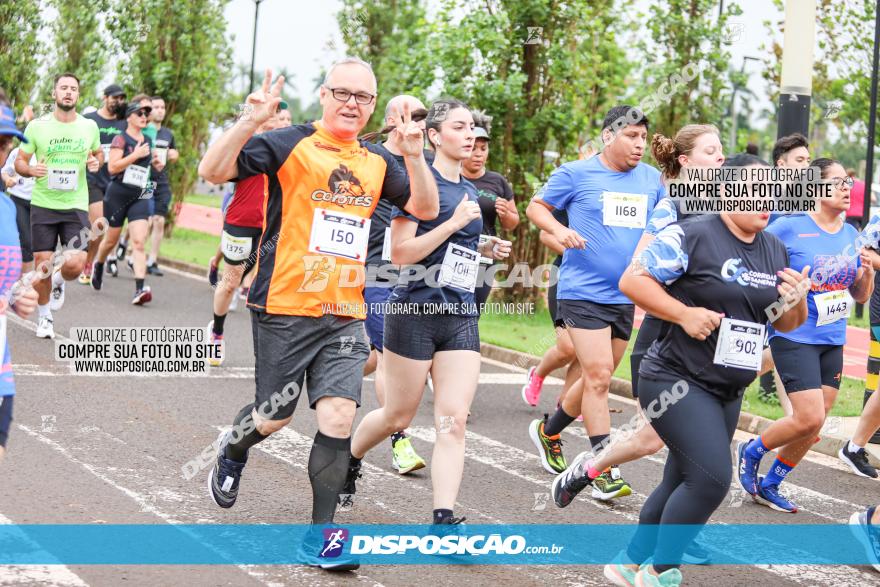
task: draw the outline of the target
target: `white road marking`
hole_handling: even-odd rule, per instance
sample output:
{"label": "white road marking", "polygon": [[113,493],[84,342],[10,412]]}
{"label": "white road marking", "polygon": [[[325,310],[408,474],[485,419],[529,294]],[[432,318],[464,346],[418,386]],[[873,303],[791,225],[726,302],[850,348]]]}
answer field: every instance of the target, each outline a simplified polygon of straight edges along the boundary
{"label": "white road marking", "polygon": [[[61,564],[42,565],[38,564],[30,564],[26,565],[0,565],[0,585],[12,585],[35,584],[50,587],[87,587],[88,584],[66,566]],[[49,558],[49,554],[44,552],[38,543],[33,542],[25,533],[19,531],[18,544],[22,551],[29,550],[32,554],[41,558]],[[16,523],[0,514],[0,525],[12,525]]]}
{"label": "white road marking", "polygon": [[[467,430],[465,451],[466,457],[542,487],[549,492],[553,477],[544,474],[537,476],[543,471],[537,454],[530,453]],[[843,585],[859,587],[869,582],[867,574],[853,567],[847,566],[799,565],[752,565],[752,566],[796,582],[809,585]],[[615,502],[611,505],[582,496],[590,494],[585,491],[576,500],[622,517],[631,522],[638,522],[638,512],[646,496],[634,492],[630,498]],[[435,438],[434,428],[416,427],[410,429],[410,435],[427,442],[433,442]],[[534,465],[525,471],[522,466],[530,463]],[[633,504],[638,507],[633,511]]]}
{"label": "white road marking", "polygon": [[[359,482],[360,489],[355,498],[355,507],[350,513],[340,509],[336,520],[341,523],[358,523],[353,520],[347,520],[351,513],[356,511],[357,502],[363,499],[400,518],[394,523],[419,524],[425,523],[425,517],[407,514],[396,510],[387,504],[372,497],[371,492],[401,496],[406,495],[408,503],[413,493],[423,496],[425,505],[431,503],[431,490],[413,483],[404,477],[363,461],[364,478]],[[303,471],[307,471],[308,456],[313,439],[286,426],[255,447],[261,451]],[[572,578],[570,571],[562,571],[551,566],[544,566],[541,573],[554,585],[580,586],[605,584],[586,580],[578,571],[576,580]],[[502,520],[483,513],[466,504],[456,501],[457,512],[478,515],[482,520],[469,520],[474,523],[506,524]],[[525,567],[513,566],[512,569],[518,569],[525,572]],[[216,426],[218,431],[229,427]]]}
{"label": "white road marking", "polygon": [[[72,454],[70,450],[57,442],[20,423],[18,428],[62,455],[72,463],[83,468],[108,485],[127,496],[140,506],[140,511],[153,514],[169,524],[176,525],[194,523],[208,523],[221,524],[222,520],[202,517],[197,520],[183,520],[162,510],[155,505],[157,501],[156,496],[163,492],[173,494],[181,500],[186,499],[199,505],[210,501],[207,495],[200,498],[191,495],[186,498],[171,490],[152,486],[145,476],[129,476],[130,480],[143,485],[151,485],[151,494],[140,492],[125,486],[113,479],[98,467],[82,461]],[[336,585],[323,572],[296,565],[271,565],[270,569],[282,569],[290,575],[285,580],[295,579],[297,584],[323,585],[329,587]],[[234,565],[267,587],[283,587],[284,583],[278,583],[268,577],[269,573],[262,571],[260,566],[252,565]],[[358,573],[356,581],[381,587],[381,584],[362,573]]]}

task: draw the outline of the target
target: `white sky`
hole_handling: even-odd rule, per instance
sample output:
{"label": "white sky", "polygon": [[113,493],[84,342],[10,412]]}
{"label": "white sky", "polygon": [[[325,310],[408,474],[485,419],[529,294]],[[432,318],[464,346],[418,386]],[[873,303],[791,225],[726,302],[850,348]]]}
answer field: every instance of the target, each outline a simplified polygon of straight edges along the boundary
{"label": "white sky", "polygon": [[[315,97],[313,80],[336,59],[342,56],[341,38],[335,16],[341,5],[338,0],[265,0],[261,3],[257,41],[255,78],[260,80],[260,73],[267,67],[284,67],[295,75],[292,83],[305,106]],[[770,0],[737,0],[744,13],[731,21],[743,23],[742,37],[729,48],[732,54],[731,66],[741,68],[743,55],[761,57],[766,53],[759,48],[768,39],[763,20],[778,20],[782,17]],[[250,64],[254,17],[254,0],[232,0],[226,10],[228,32],[235,36],[233,62]],[[749,86],[759,98],[766,94],[765,82],[761,76],[762,63],[749,61],[745,71],[750,74]],[[755,112],[769,105],[769,101],[765,98],[753,105]],[[332,52],[326,47],[331,38],[340,48]],[[646,0],[638,0],[637,5],[644,8]],[[726,0],[725,5],[729,5],[732,0]]]}

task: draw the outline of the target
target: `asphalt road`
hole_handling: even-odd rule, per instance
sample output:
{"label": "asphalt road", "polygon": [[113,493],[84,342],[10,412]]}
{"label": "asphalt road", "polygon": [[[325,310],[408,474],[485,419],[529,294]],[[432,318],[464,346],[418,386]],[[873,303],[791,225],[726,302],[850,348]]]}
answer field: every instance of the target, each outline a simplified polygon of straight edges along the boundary
{"label": "asphalt road", "polygon": [[[45,524],[306,523],[310,509],[310,490],[305,470],[310,440],[317,429],[311,411],[301,406],[289,427],[252,450],[236,506],[229,511],[216,507],[207,495],[204,472],[187,481],[180,472],[183,464],[197,455],[253,396],[253,359],[247,311],[240,309],[227,320],[227,363],[200,377],[143,377],[71,376],[66,364],[54,361],[53,343],[34,338],[33,324],[11,319],[10,334],[18,391],[7,459],[0,466],[0,523]],[[456,512],[472,522],[505,524],[632,523],[662,472],[664,453],[622,467],[636,493],[610,505],[582,498],[563,511],[544,503],[552,477],[543,471],[526,430],[531,419],[553,408],[560,384],[548,382],[539,408],[528,408],[518,397],[525,374],[509,366],[484,360],[480,386],[469,423],[465,475]],[[370,566],[343,577],[297,566],[56,566],[0,567],[1,585],[115,586],[120,585],[462,585],[606,585],[599,566]],[[129,305],[134,283],[124,266],[119,279],[107,278],[100,294],[75,283],[68,285],[66,306],[55,315],[56,333],[67,336],[73,326],[205,326],[211,317],[211,290],[206,281],[169,271],[164,278],[150,278],[155,300],[143,309]],[[812,453],[785,484],[802,509],[795,517],[739,500],[735,488],[712,522],[745,523],[843,523],[855,510],[880,499],[880,484],[848,474],[836,460]],[[389,443],[369,453],[354,507],[336,517],[340,523],[425,523],[432,509],[428,468],[403,479],[391,471]],[[856,586],[880,583],[880,574],[865,566],[717,566],[683,568],[686,585],[730,586],[751,584]],[[429,459],[433,440],[430,393],[426,395],[411,432],[417,452]],[[564,435],[566,454],[572,457],[586,447],[584,430],[574,425]],[[633,402],[614,398],[613,426],[619,426],[633,415]],[[362,414],[376,405],[371,379],[364,382]]]}

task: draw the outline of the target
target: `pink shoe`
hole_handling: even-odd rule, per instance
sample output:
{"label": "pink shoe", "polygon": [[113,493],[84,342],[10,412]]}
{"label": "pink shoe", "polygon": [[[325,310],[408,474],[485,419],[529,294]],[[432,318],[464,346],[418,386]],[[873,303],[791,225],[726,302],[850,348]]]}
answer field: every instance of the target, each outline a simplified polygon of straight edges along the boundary
{"label": "pink shoe", "polygon": [[522,389],[522,397],[525,402],[532,407],[537,406],[540,396],[544,379],[544,378],[536,375],[536,367],[531,367],[528,372],[527,377],[527,382]]}

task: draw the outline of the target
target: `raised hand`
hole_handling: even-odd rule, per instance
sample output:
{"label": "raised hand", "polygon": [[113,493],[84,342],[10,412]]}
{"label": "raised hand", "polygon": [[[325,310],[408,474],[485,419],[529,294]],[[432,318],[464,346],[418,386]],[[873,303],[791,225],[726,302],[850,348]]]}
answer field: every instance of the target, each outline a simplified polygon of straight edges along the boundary
{"label": "raised hand", "polygon": [[281,100],[281,93],[284,82],[284,77],[280,75],[273,85],[272,82],[272,70],[267,68],[261,87],[247,96],[245,103],[245,109],[242,114],[240,120],[249,122],[258,126],[266,122],[276,113]]}
{"label": "raised hand", "polygon": [[393,116],[395,127],[391,134],[391,138],[404,156],[416,157],[421,155],[423,151],[424,141],[423,134],[417,123],[413,122],[409,106],[409,104],[404,103],[402,111],[398,109]]}

